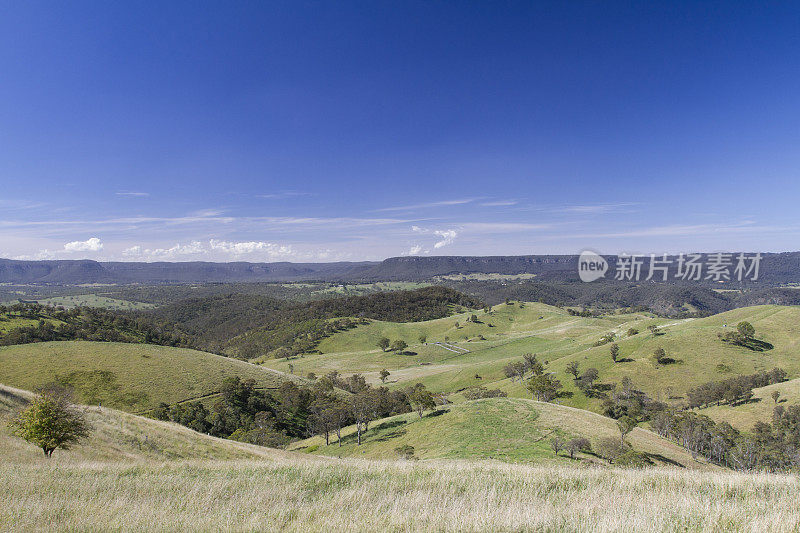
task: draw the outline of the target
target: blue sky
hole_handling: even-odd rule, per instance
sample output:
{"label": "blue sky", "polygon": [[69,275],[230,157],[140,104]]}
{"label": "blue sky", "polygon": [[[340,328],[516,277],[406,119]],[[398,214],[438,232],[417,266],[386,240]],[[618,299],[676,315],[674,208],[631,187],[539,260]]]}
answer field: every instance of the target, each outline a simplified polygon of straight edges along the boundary
{"label": "blue sky", "polygon": [[774,251],[799,250],[800,135],[800,4],[603,2],[30,2],[0,2],[0,256],[19,258],[88,258],[112,260],[322,261],[376,259],[407,254],[466,255],[599,252]]}

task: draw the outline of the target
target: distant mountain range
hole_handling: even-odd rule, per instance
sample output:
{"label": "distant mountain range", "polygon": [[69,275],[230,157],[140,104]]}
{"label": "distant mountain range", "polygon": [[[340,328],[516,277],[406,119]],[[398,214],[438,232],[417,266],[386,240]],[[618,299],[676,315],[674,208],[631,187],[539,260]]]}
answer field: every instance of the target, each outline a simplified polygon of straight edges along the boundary
{"label": "distant mountain range", "polygon": [[[501,274],[505,275],[534,274],[539,280],[568,282],[577,280],[578,257],[573,255],[532,255],[528,256],[467,256],[397,257],[378,262],[294,263],[286,262],[264,263],[233,262],[229,263],[195,262],[100,262],[89,260],[24,261],[0,259],[0,283],[23,284],[58,284],[71,285],[95,283],[124,284],[134,283],[149,284],[168,283],[318,281],[422,281],[438,276],[465,274]],[[800,282],[800,252],[763,254],[759,271],[759,284],[770,285]],[[616,256],[605,256],[610,266],[605,279],[612,279],[617,260]],[[676,263],[669,268],[669,280],[674,279]],[[644,259],[642,280],[646,274],[649,259]]]}

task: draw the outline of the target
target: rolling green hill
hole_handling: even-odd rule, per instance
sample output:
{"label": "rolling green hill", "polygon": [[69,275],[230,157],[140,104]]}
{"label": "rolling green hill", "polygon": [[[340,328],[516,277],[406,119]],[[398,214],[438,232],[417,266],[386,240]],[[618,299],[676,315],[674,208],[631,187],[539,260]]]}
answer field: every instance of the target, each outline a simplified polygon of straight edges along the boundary
{"label": "rolling green hill", "polygon": [[[703,383],[780,367],[792,378],[800,377],[800,338],[795,325],[800,323],[800,307],[765,305],[737,309],[706,318],[672,319],[656,318],[642,314],[621,314],[592,318],[572,316],[562,309],[541,304],[513,303],[496,305],[490,313],[477,312],[478,323],[466,322],[471,313],[419,323],[391,323],[376,321],[336,334],[320,343],[321,354],[308,354],[290,361],[268,360],[265,366],[286,371],[290,362],[297,373],[315,372],[318,376],[334,369],[344,374],[362,373],[373,383],[378,383],[378,373],[383,367],[391,372],[386,384],[390,388],[407,386],[419,381],[436,392],[454,393],[471,386],[499,388],[513,397],[531,397],[521,381],[511,382],[502,370],[509,362],[521,360],[524,353],[536,353],[549,372],[553,372],[572,396],[561,400],[567,405],[594,410],[600,410],[600,400],[586,397],[574,384],[573,377],[566,372],[567,365],[576,361],[582,371],[592,367],[598,369],[601,383],[618,383],[627,375],[639,389],[654,397],[681,405],[688,390]],[[772,345],[772,349],[760,352],[722,342],[717,335],[733,330],[738,322],[747,320],[756,327],[756,338]],[[382,336],[406,341],[410,347],[403,353],[383,352],[375,345]],[[601,335],[615,332],[622,362],[613,363],[608,344],[595,346]],[[653,351],[662,347],[675,364],[659,365],[654,362]],[[779,384],[785,399],[800,396],[794,384]],[[446,339],[469,352],[455,353],[434,343]],[[655,335],[646,328],[651,324],[659,326],[663,334]],[[626,334],[631,327],[639,330],[635,336]],[[420,344],[419,335],[426,335],[427,344]],[[450,398],[459,401],[457,393]],[[743,407],[733,412],[746,412]]]}
{"label": "rolling green hill", "polygon": [[[357,445],[354,427],[344,430],[341,447],[333,438],[330,445],[325,446],[322,437],[316,437],[294,444],[290,449],[340,457],[362,457],[374,459],[389,459],[398,457],[397,448],[405,445],[414,447],[414,456],[423,459],[496,459],[513,462],[532,462],[548,464],[576,464],[563,453],[556,458],[550,444],[550,438],[558,436],[568,439],[580,437],[587,438],[595,444],[602,438],[620,438],[615,421],[594,413],[560,405],[521,399],[496,398],[472,401],[446,406],[421,418],[414,412],[373,422],[363,437],[362,445]],[[689,468],[713,469],[711,465],[695,461],[685,450],[649,431],[637,427],[626,439],[635,450],[647,453],[655,463],[677,465]],[[583,462],[601,463],[595,455],[581,453],[579,457]]]}
{"label": "rolling green hill", "polygon": [[194,350],[139,344],[74,341],[61,341],[0,347],[0,382],[30,391],[55,380],[65,381],[74,388],[79,401],[93,405],[98,403],[132,412],[139,412],[156,407],[161,401],[171,404],[187,400],[206,397],[217,393],[223,380],[227,377],[237,376],[243,379],[255,379],[258,387],[277,388],[284,380],[305,381],[300,378],[241,361]]}
{"label": "rolling green hill", "polygon": [[[95,406],[85,408],[86,417],[93,430],[87,440],[67,451],[56,451],[51,460],[59,464],[92,461],[159,461],[194,458],[217,459],[256,459],[284,457],[290,455],[279,451],[208,436],[193,431],[177,424],[157,421],[105,407],[101,409]],[[9,433],[8,422],[17,410],[24,407],[32,396],[31,392],[0,385],[0,455],[3,461],[16,464],[29,463],[42,463],[47,461],[40,449]]]}
{"label": "rolling green hill", "polygon": [[[450,392],[476,385],[487,385],[505,380],[503,368],[508,362],[519,360],[524,353],[537,353],[543,361],[551,361],[589,349],[602,335],[611,331],[623,332],[632,326],[644,330],[649,323],[663,324],[671,322],[666,319],[651,318],[641,314],[625,314],[596,318],[572,316],[562,309],[537,303],[512,303],[495,306],[489,313],[477,312],[478,323],[466,322],[473,313],[469,312],[431,321],[411,323],[393,323],[376,321],[336,334],[320,343],[321,354],[308,354],[290,361],[272,359],[264,362],[267,367],[286,371],[290,362],[297,373],[313,372],[319,375],[334,370],[344,373],[361,373],[374,383],[378,381],[378,372],[386,367],[392,374],[387,382],[388,387],[404,386],[420,381],[434,391]],[[403,353],[383,352],[375,345],[382,336],[406,341],[410,347]],[[458,354],[434,343],[446,340],[470,352]],[[426,343],[420,343],[419,336],[426,335]]]}

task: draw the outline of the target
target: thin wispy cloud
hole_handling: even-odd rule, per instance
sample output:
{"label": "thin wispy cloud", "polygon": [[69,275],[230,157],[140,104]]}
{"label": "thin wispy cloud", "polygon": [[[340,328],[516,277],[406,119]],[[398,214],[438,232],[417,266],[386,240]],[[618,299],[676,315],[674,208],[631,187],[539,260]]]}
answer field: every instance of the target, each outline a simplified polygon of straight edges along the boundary
{"label": "thin wispy cloud", "polygon": [[585,205],[568,205],[561,208],[559,210],[570,213],[583,214],[604,214],[614,212],[627,211],[640,204],[636,203],[626,202],[624,203],[589,204]]}
{"label": "thin wispy cloud", "polygon": [[407,205],[382,208],[373,210],[375,212],[407,211],[451,206],[469,204],[475,202],[481,198],[467,198],[465,199],[457,199]]}
{"label": "thin wispy cloud", "polygon": [[310,196],[311,194],[306,192],[292,191],[284,191],[280,192],[267,194],[260,194],[256,195],[257,198],[266,199],[285,199],[295,197]]}
{"label": "thin wispy cloud", "polygon": [[513,206],[518,204],[520,202],[517,200],[500,200],[496,201],[492,201],[484,202],[478,204],[484,207],[498,207]]}
{"label": "thin wispy cloud", "polygon": [[120,191],[115,193],[115,195],[120,197],[139,198],[149,197],[150,193],[145,192],[133,191]]}

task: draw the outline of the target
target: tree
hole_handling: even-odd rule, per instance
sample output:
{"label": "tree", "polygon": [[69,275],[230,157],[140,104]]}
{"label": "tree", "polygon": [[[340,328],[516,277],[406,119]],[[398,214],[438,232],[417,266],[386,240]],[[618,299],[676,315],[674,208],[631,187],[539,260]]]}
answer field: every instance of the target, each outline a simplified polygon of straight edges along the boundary
{"label": "tree", "polygon": [[545,374],[541,375],[534,375],[528,382],[527,387],[528,389],[536,400],[548,402],[557,397],[559,389],[563,388],[561,382],[549,374]]}
{"label": "tree", "polygon": [[390,340],[385,337],[381,337],[377,343],[377,346],[381,348],[384,352],[389,348],[390,344]]}
{"label": "tree", "polygon": [[474,323],[478,323],[478,318],[476,314],[472,314],[470,317],[470,321]]}
{"label": "tree", "polygon": [[653,324],[652,324],[648,326],[648,328],[654,336],[657,336],[662,334],[662,332],[657,325]]}
{"label": "tree", "polygon": [[634,336],[638,334],[639,332],[639,330],[635,328],[629,328],[627,332],[627,335],[630,336]]}
{"label": "tree", "polygon": [[665,350],[661,347],[660,347],[655,350],[654,349],[653,357],[655,361],[659,364],[663,362],[666,358],[666,354]]}
{"label": "tree", "polygon": [[558,436],[557,436],[550,439],[551,447],[555,453],[556,456],[558,456],[559,452],[567,445],[564,439]]}
{"label": "tree", "polygon": [[596,450],[599,456],[611,463],[625,452],[625,448],[618,439],[609,437],[598,440]]}
{"label": "tree", "polygon": [[528,353],[523,355],[525,369],[531,371],[535,375],[541,375],[544,371],[544,367],[541,362],[539,362],[535,354]]}
{"label": "tree", "polygon": [[576,438],[569,441],[566,446],[571,459],[573,459],[575,454],[580,451],[587,451],[591,450],[591,445],[588,439],[584,438]]}
{"label": "tree", "polygon": [[390,351],[399,352],[401,352],[405,350],[408,346],[406,342],[402,340],[396,340],[391,344]]}
{"label": "tree", "polygon": [[380,378],[382,383],[385,383],[386,380],[390,374],[390,372],[386,369],[382,369],[380,372]]}
{"label": "tree", "polygon": [[776,404],[777,404],[778,401],[781,395],[782,394],[778,391],[776,390],[772,392],[771,396]]}
{"label": "tree", "polygon": [[576,361],[572,361],[574,362],[569,363],[566,368],[567,373],[571,374],[574,376],[574,380],[577,380],[579,376],[580,371],[579,370],[579,363]]}
{"label": "tree", "polygon": [[612,343],[610,347],[610,352],[612,359],[615,363],[617,362],[619,354],[619,347],[617,343]]}
{"label": "tree", "polygon": [[83,412],[71,404],[69,397],[64,391],[55,389],[46,389],[40,391],[27,408],[20,412],[10,423],[14,434],[41,448],[46,457],[50,458],[55,450],[60,448],[66,450],[88,436],[91,428],[86,420]]}
{"label": "tree", "polygon": [[421,334],[418,339],[421,344],[425,344],[427,340],[427,336],[425,334]]}
{"label": "tree", "polygon": [[353,396],[350,405],[350,412],[356,424],[357,434],[357,444],[361,446],[362,440],[362,434],[366,429],[370,421],[374,418],[375,410],[375,403],[373,395],[368,389]]}
{"label": "tree", "polygon": [[434,410],[436,406],[433,396],[425,387],[424,385],[417,383],[410,391],[407,395],[409,401],[414,409],[418,414],[421,419],[425,411],[428,410]]}
{"label": "tree", "polygon": [[743,338],[747,340],[751,339],[755,334],[755,330],[754,326],[750,323],[746,321],[742,321],[737,324],[737,331]]}
{"label": "tree", "polygon": [[636,420],[628,416],[623,416],[617,420],[617,424],[621,435],[621,442],[623,446],[625,443],[625,436],[631,432],[637,425]]}

